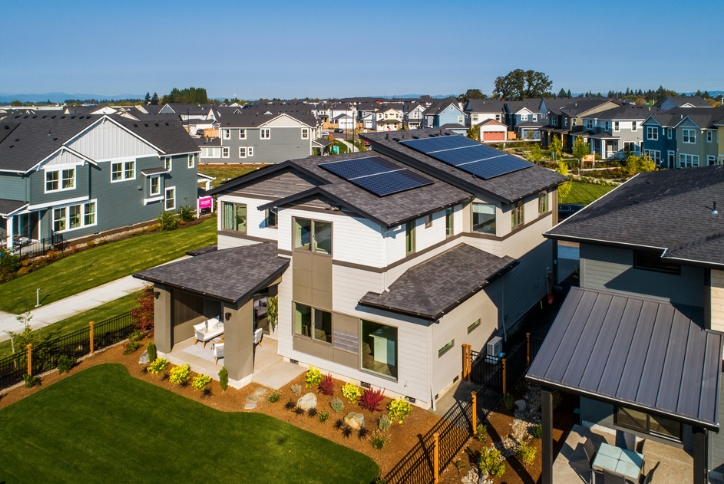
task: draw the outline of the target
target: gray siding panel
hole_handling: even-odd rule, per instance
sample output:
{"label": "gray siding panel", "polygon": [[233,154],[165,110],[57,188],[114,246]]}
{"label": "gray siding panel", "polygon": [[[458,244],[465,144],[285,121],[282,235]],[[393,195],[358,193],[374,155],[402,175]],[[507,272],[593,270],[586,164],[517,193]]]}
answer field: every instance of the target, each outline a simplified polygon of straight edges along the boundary
{"label": "gray siding panel", "polygon": [[552,268],[552,241],[547,240],[519,258],[520,264],[505,275],[505,287],[504,316],[506,326],[510,327],[522,318],[528,310],[546,295],[546,269]]}
{"label": "gray siding panel", "polygon": [[30,194],[30,204],[35,205],[61,201],[63,200],[79,198],[88,195],[89,181],[89,173],[92,165],[87,163],[81,166],[75,166],[76,173],[75,188],[67,190],[49,192],[45,194],[45,171],[41,169],[30,174],[29,178]]}
{"label": "gray siding panel", "polygon": [[[311,145],[312,130],[309,129],[309,139],[301,139],[301,127],[271,127],[271,139],[260,139],[260,130],[256,128],[246,129],[246,139],[239,139],[239,129],[230,128],[230,139],[223,139],[223,127],[220,132],[222,147],[229,147],[230,154],[228,158],[215,158],[203,159],[202,163],[278,163],[288,160],[308,157],[312,154]],[[239,147],[253,147],[254,153],[253,157],[239,158]]]}
{"label": "gray siding panel", "polygon": [[[720,431],[718,434],[713,432],[710,433],[711,437],[710,454],[710,470],[722,473],[724,473],[724,432]],[[720,386],[719,409],[719,414],[718,412],[720,427],[724,422],[724,386]]]}
{"label": "gray siding panel", "polygon": [[0,198],[11,200],[20,200],[27,201],[26,184],[26,178],[18,174],[4,173],[0,173]]}

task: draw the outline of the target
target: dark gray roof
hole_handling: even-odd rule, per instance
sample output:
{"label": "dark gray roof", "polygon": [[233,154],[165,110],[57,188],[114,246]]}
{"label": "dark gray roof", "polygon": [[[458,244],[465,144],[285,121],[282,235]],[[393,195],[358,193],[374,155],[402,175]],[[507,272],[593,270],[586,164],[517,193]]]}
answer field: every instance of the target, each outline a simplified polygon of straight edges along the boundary
{"label": "dark gray roof", "polygon": [[156,267],[134,274],[136,278],[169,286],[230,303],[237,303],[247,299],[259,290],[267,286],[282,274],[289,264],[289,259],[278,256],[276,242],[256,244],[208,252],[191,258]]}
{"label": "dark gray roof", "polygon": [[116,115],[111,115],[110,117],[139,136],[160,149],[166,154],[189,153],[194,153],[200,151],[193,139],[183,127],[181,123],[176,121],[150,120],[144,120],[136,121]]}
{"label": "dark gray roof", "polygon": [[724,108],[720,107],[716,108],[676,108],[669,111],[679,115],[680,121],[687,117],[699,127],[713,129],[715,124],[716,124],[724,118]]}
{"label": "dark gray roof", "polygon": [[684,255],[701,264],[723,266],[724,262],[724,244],[719,234],[724,233],[724,209],[717,215],[712,214],[713,202],[719,200],[718,208],[722,210],[722,194],[724,190],[724,166],[709,166],[696,168],[660,171],[638,175],[551,229],[544,236],[555,239],[582,241],[614,245],[622,245],[661,249],[664,258]]}
{"label": "dark gray roof", "polygon": [[505,101],[498,99],[472,99],[466,102],[465,110],[466,112],[475,113],[504,113]]}
{"label": "dark gray roof", "polygon": [[369,292],[359,300],[359,305],[372,307],[413,316],[428,320],[436,320],[454,309],[498,277],[518,264],[517,260],[507,256],[502,258],[462,243],[409,269],[390,285],[388,290],[380,294]]}
{"label": "dark gray roof", "polygon": [[581,113],[588,111],[608,102],[617,102],[616,100],[605,98],[573,98],[571,99],[560,99],[557,101],[567,101],[563,103],[558,103],[549,99],[545,99],[546,107],[555,114],[565,114],[570,117],[576,117]]}
{"label": "dark gray roof", "polygon": [[699,107],[710,108],[712,107],[703,97],[699,96],[671,96],[663,99],[656,104],[657,108],[668,99],[680,107],[685,104],[691,104],[695,107]]}
{"label": "dark gray roof", "polygon": [[672,110],[668,111],[660,110],[655,111],[657,112],[652,112],[649,117],[645,121],[646,124],[649,119],[653,120],[661,126],[664,127],[673,127],[681,121],[681,116]]}
{"label": "dark gray roof", "polygon": [[660,111],[658,108],[641,105],[625,105],[615,108],[587,115],[586,118],[593,118],[607,120],[642,120],[653,114],[655,114]]}
{"label": "dark gray roof", "polygon": [[3,216],[13,212],[27,205],[28,203],[24,201],[12,200],[4,199],[0,199],[0,216]]}
{"label": "dark gray roof", "polygon": [[525,127],[540,127],[543,125],[539,122],[527,121],[520,123],[516,124],[516,128]]}
{"label": "dark gray roof", "polygon": [[528,381],[643,410],[666,414],[682,421],[714,430],[718,430],[719,386],[722,355],[722,333],[702,329],[703,314],[692,319],[688,308],[678,308],[668,303],[655,300],[576,288],[572,288],[527,374]]}
{"label": "dark gray roof", "polygon": [[428,106],[424,112],[424,115],[437,115],[445,111],[451,104],[459,109],[459,105],[457,99],[453,98],[445,98],[447,99],[437,100],[433,102]]}
{"label": "dark gray roof", "polygon": [[144,169],[140,172],[144,175],[151,175],[169,173],[169,170],[164,167],[155,167],[157,168]]}
{"label": "dark gray roof", "polygon": [[360,138],[370,141],[374,150],[392,157],[417,169],[474,194],[484,193],[508,204],[545,189],[554,187],[565,181],[564,177],[553,171],[534,164],[528,168],[486,180],[475,177],[456,168],[405,146],[393,139],[408,139],[412,136],[426,137],[432,134],[438,135],[446,131],[439,128],[429,128],[409,131],[386,132],[361,134]]}
{"label": "dark gray roof", "polygon": [[540,98],[533,98],[516,101],[506,101],[505,106],[509,113],[515,113],[524,108],[525,108],[534,113],[539,113],[541,105],[542,99]]}
{"label": "dark gray roof", "polygon": [[[231,127],[248,128],[252,128],[257,127],[277,117],[282,113],[296,119],[301,122],[313,127],[317,124],[316,117],[309,111],[303,111],[285,110],[283,111],[275,110],[273,106],[269,106],[270,110],[261,105],[258,110],[249,108],[242,109],[241,114],[223,114],[218,121],[221,128]],[[265,114],[267,112],[272,114]]]}
{"label": "dark gray roof", "polygon": [[194,142],[196,143],[199,148],[208,147],[217,147],[221,146],[221,138],[208,138],[204,137],[202,138],[193,138]]}

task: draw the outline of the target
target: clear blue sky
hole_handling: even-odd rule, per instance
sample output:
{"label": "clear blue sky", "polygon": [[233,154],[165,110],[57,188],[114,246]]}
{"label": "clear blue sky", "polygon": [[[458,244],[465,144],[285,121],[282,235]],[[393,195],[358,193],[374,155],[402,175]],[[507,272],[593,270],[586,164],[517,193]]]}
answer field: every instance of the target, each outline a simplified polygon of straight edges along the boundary
{"label": "clear blue sky", "polygon": [[721,60],[723,0],[661,0],[650,2],[609,0],[604,2],[564,1],[376,1],[354,2],[285,1],[185,1],[126,0],[10,1],[2,1],[4,46],[0,51],[0,93],[93,93],[101,95],[167,93],[174,87],[205,87],[211,97],[337,97],[359,95],[427,94],[455,94],[477,87],[490,95],[495,77],[517,68],[540,70],[549,76],[556,92],[562,87],[576,92],[664,86],[679,91],[724,89],[724,64]]}

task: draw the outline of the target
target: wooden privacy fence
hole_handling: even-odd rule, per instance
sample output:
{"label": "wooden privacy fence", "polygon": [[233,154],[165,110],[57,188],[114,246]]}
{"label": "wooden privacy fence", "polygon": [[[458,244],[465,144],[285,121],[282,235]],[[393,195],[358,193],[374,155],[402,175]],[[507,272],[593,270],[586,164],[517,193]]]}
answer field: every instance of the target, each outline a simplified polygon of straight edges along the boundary
{"label": "wooden privacy fence", "polygon": [[0,360],[0,389],[4,389],[22,381],[25,374],[36,375],[57,368],[60,356],[64,355],[76,358],[91,354],[96,350],[110,346],[126,339],[135,329],[135,322],[130,311],[96,324],[90,322],[88,327],[76,331],[42,343],[36,346],[30,345],[16,353]]}

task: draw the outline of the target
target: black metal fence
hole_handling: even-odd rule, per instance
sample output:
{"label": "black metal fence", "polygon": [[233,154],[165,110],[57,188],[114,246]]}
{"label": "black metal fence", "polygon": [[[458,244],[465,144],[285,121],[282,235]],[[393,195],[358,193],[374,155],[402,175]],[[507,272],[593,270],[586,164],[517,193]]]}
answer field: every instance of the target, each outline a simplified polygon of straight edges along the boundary
{"label": "black metal fence", "polygon": [[[63,354],[76,359],[91,353],[91,343],[90,326],[84,328],[43,343],[31,349],[31,358],[32,374],[36,375],[57,368],[59,359]],[[131,313],[127,312],[94,325],[93,338],[93,351],[104,348],[125,340],[136,329],[134,319]],[[27,364],[28,353],[26,348],[16,348],[17,353],[0,360],[0,389],[6,388],[22,381],[28,369]]]}
{"label": "black metal fence", "polygon": [[46,254],[48,251],[53,250],[63,251],[67,244],[62,234],[53,234],[52,236],[37,240],[26,240],[20,239],[14,242],[12,251],[22,258],[26,258],[38,256]]}

